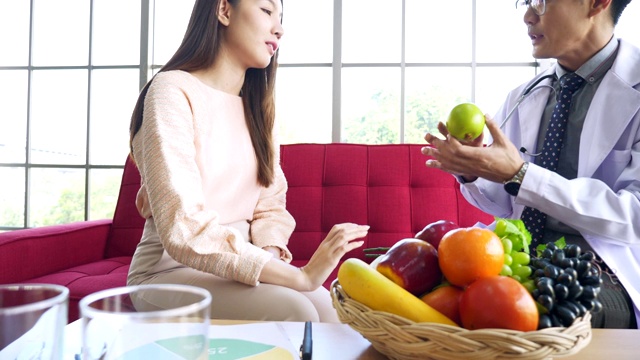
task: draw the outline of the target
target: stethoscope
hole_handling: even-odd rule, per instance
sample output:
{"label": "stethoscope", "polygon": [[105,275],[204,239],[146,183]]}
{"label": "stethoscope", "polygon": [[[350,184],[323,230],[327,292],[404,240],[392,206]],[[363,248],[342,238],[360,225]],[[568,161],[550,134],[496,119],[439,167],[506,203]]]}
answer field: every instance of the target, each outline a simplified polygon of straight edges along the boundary
{"label": "stethoscope", "polygon": [[[510,120],[513,114],[520,104],[528,95],[535,90],[540,89],[547,87],[555,92],[554,86],[548,85],[544,85],[538,86],[539,83],[546,79],[550,78],[557,79],[556,73],[552,73],[541,77],[537,79],[530,85],[525,89],[516,102],[505,118],[500,124],[499,128],[502,129],[505,124]],[[524,154],[534,157],[539,155],[542,153],[529,153],[525,147],[521,147],[519,150]]]}

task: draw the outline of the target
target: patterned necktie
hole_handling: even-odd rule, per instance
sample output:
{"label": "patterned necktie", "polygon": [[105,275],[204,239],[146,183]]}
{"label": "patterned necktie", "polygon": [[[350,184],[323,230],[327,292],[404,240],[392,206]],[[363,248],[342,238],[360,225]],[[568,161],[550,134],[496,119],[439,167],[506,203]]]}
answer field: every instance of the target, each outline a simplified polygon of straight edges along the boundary
{"label": "patterned necktie", "polygon": [[[555,172],[557,167],[569,117],[570,106],[573,94],[584,82],[584,79],[574,73],[568,73],[560,78],[560,91],[556,98],[557,102],[553,111],[545,136],[542,152],[536,159],[535,163],[540,166]],[[532,247],[534,250],[541,240],[544,234],[544,228],[547,215],[531,207],[526,207],[523,212],[521,218],[525,225],[532,235]]]}

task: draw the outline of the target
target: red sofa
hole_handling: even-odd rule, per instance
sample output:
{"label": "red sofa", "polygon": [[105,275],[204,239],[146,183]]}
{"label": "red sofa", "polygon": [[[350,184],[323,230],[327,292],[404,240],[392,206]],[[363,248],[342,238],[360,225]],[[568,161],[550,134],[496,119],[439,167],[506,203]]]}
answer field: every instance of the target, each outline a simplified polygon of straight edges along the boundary
{"label": "red sofa", "polygon": [[[480,221],[487,224],[494,219],[468,204],[459,191],[457,183],[452,176],[440,171],[426,168],[424,164],[426,159],[420,152],[421,145],[400,144],[384,145],[333,144],[299,144],[281,145],[282,166],[288,180],[287,207],[298,223],[289,243],[296,265],[304,265],[332,226],[337,223],[352,222],[371,225],[364,247],[390,246],[400,239],[411,237],[429,223],[441,219],[453,220],[462,226],[471,226]],[[69,321],[79,318],[78,303],[81,298],[95,291],[125,285],[127,273],[132,255],[141,236],[144,220],[138,215],[134,202],[140,179],[136,167],[127,159],[118,200],[113,219],[87,221],[0,233],[0,283],[53,283],[67,286],[70,290]],[[361,248],[351,252],[346,256],[366,259]],[[324,283],[327,287],[335,277],[335,273]]]}

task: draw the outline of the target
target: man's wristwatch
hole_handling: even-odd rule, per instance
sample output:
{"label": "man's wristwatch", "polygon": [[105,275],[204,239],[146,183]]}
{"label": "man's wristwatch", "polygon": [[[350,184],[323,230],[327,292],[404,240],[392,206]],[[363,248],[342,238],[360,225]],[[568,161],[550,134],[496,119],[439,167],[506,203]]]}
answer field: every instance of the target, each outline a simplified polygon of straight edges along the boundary
{"label": "man's wristwatch", "polygon": [[512,178],[507,180],[503,183],[504,185],[504,190],[508,193],[513,196],[517,196],[529,164],[528,162],[524,162],[518,172]]}

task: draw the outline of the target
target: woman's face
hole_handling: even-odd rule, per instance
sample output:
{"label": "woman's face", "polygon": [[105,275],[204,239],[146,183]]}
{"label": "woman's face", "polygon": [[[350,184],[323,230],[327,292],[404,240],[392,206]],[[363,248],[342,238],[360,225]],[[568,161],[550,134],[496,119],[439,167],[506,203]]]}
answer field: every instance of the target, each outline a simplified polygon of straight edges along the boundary
{"label": "woman's face", "polygon": [[247,68],[266,68],[269,64],[278,47],[283,31],[281,22],[282,16],[282,5],[281,0],[239,0],[229,10],[229,20],[225,37],[225,48],[227,52]]}

